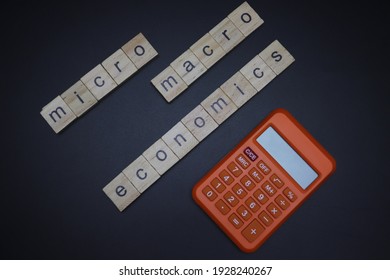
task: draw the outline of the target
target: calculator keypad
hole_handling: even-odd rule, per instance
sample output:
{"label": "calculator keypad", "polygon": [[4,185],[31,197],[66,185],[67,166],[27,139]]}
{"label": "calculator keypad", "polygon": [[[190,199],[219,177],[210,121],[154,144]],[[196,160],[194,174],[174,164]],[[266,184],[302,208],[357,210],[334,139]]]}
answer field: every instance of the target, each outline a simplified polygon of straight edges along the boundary
{"label": "calculator keypad", "polygon": [[[285,210],[289,210],[297,199],[297,194],[282,175],[277,173],[277,168],[273,167],[267,158],[258,152],[252,152],[250,158],[247,151],[250,147],[240,151],[233,157],[227,159],[228,163],[225,168],[221,168],[210,177],[209,185],[203,187],[202,193],[209,201],[213,201],[215,209],[234,227],[232,234],[239,234],[251,244],[260,238],[264,232],[276,225]],[[222,219],[221,223],[226,223]]]}

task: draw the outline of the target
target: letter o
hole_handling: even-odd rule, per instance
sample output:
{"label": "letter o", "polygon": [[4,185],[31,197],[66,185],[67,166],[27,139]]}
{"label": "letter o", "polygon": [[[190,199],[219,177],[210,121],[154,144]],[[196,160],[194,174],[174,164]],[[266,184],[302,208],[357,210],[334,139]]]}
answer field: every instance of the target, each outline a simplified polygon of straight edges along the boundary
{"label": "letter o", "polygon": [[[147,172],[144,172],[144,169],[140,168],[142,169],[138,169],[136,173],[136,176],[141,180],[143,180],[147,178]],[[140,172],[143,172],[144,175],[142,176],[141,177]]]}
{"label": "letter o", "polygon": [[[161,161],[165,161],[167,157],[167,155],[165,151],[161,150],[157,151],[156,155],[157,159]],[[160,154],[162,154],[162,157],[160,157]]]}
{"label": "letter o", "polygon": [[[145,50],[144,47],[140,46],[142,45],[138,45],[134,48],[134,52],[139,56],[141,56],[145,54]],[[136,51],[139,50],[141,51]]]}
{"label": "letter o", "polygon": [[[252,19],[249,13],[243,13],[241,16],[241,20],[245,23],[249,23]],[[247,19],[247,20],[245,19],[246,17]]]}
{"label": "letter o", "polygon": [[205,121],[202,117],[198,117],[196,118],[195,118],[194,122],[196,126],[200,128],[204,126],[205,125]]}

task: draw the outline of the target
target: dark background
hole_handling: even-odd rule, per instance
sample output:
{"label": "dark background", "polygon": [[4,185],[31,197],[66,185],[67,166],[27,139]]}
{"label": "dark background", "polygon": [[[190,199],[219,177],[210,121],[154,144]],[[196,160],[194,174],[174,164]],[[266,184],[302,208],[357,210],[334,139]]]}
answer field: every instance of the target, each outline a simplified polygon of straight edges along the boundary
{"label": "dark background", "polygon": [[[48,4],[14,1],[11,8],[3,9],[2,75],[1,108],[3,130],[2,139],[0,257],[4,259],[389,259],[390,252],[389,115],[389,98],[389,34],[386,9],[373,1],[365,2],[365,6],[328,1],[248,1],[264,20],[264,24],[209,70],[171,104],[167,103],[149,82],[176,58],[244,1],[101,1],[81,2],[54,2]],[[281,107],[289,110],[337,160],[337,171],[257,252],[251,254],[242,253],[191,199],[191,191],[194,185],[228,152],[274,109]],[[120,213],[102,191],[103,187],[130,163],[226,80],[276,38],[295,56],[296,62],[231,117],[164,175],[124,212]],[[61,93],[139,32],[143,33],[159,53],[157,57],[60,134],[56,135],[40,115],[41,108]]]}

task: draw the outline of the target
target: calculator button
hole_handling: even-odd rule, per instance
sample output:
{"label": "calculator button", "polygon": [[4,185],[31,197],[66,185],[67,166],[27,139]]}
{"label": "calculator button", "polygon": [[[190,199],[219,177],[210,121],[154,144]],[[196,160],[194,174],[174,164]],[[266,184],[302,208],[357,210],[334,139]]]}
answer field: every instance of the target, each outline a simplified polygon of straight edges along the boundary
{"label": "calculator button", "polygon": [[282,195],[278,195],[275,200],[275,202],[278,206],[284,210],[285,210],[289,207],[290,203],[288,202],[286,198],[285,199]]}
{"label": "calculator button", "polygon": [[256,153],[249,147],[247,147],[244,151],[245,154],[251,161],[255,161],[258,157]]}
{"label": "calculator button", "polygon": [[225,170],[224,170],[219,173],[219,175],[220,179],[228,185],[229,185],[234,182],[234,180],[232,176]]}
{"label": "calculator button", "polygon": [[202,191],[203,194],[211,201],[215,200],[217,198],[217,194],[208,186],[206,186]]}
{"label": "calculator button", "polygon": [[245,220],[246,221],[253,215],[249,212],[250,211],[246,209],[245,206],[241,205],[242,206],[238,207],[237,212],[241,218]]}
{"label": "calculator button", "polygon": [[256,240],[265,229],[264,228],[255,218],[242,232],[242,235],[250,242],[252,242]]}
{"label": "calculator button", "polygon": [[281,211],[274,203],[270,203],[266,208],[271,215],[272,217],[277,218],[281,215]]}
{"label": "calculator button", "polygon": [[218,210],[224,215],[226,215],[229,211],[230,213],[230,209],[228,205],[222,200],[218,200],[216,204],[215,205]]}
{"label": "calculator button", "polygon": [[226,188],[224,184],[217,178],[215,178],[211,181],[210,185],[219,193],[222,193]]}
{"label": "calculator button", "polygon": [[272,196],[276,193],[276,189],[268,182],[270,181],[267,181],[263,184],[262,184],[261,188],[270,196]]}
{"label": "calculator button", "polygon": [[263,224],[267,226],[269,226],[273,223],[273,219],[266,213],[268,212],[262,211],[259,215],[258,217]]}
{"label": "calculator button", "polygon": [[296,196],[295,193],[292,192],[290,188],[287,187],[287,188],[283,190],[283,194],[292,202],[293,202],[296,200]]}
{"label": "calculator button", "polygon": [[228,219],[236,229],[238,229],[242,227],[243,225],[243,223],[237,215],[233,213],[234,214],[230,215]]}
{"label": "calculator button", "polygon": [[238,200],[229,190],[224,196],[225,200],[233,207],[237,205],[238,204]]}
{"label": "calculator button", "polygon": [[244,169],[247,169],[250,165],[250,164],[246,158],[241,154],[240,155],[235,158],[237,159],[235,159],[238,164]]}
{"label": "calculator button", "polygon": [[248,191],[252,190],[255,186],[255,184],[252,180],[251,181],[249,177],[245,175],[245,176],[242,177],[240,181],[243,186],[245,186],[245,187]]}
{"label": "calculator button", "polygon": [[240,169],[236,163],[232,162],[227,166],[227,167],[230,172],[236,177],[240,176],[242,174],[242,170]]}
{"label": "calculator button", "polygon": [[281,188],[284,184],[284,182],[275,174],[274,174],[270,177],[270,181],[278,188]]}
{"label": "calculator button", "polygon": [[259,189],[254,192],[254,194],[255,198],[263,205],[268,201],[268,197]]}
{"label": "calculator button", "polygon": [[259,169],[260,169],[263,174],[268,175],[271,171],[271,170],[261,159],[260,162],[258,164]]}
{"label": "calculator button", "polygon": [[249,174],[253,180],[257,182],[258,183],[264,178],[259,172],[256,168],[252,168],[249,172]]}
{"label": "calculator button", "polygon": [[254,213],[258,211],[260,209],[260,205],[251,197],[249,198],[245,201],[246,206]]}
{"label": "calculator button", "polygon": [[247,193],[241,185],[237,183],[237,184],[234,185],[232,189],[237,196],[241,199],[243,199],[247,194]]}

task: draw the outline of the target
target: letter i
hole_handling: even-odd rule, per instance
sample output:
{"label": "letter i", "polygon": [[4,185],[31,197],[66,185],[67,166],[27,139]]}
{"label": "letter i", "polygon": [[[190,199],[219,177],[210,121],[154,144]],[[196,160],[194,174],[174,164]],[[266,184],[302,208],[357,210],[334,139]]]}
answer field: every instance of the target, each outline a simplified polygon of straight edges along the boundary
{"label": "letter i", "polygon": [[76,91],[73,93],[77,96],[81,103],[84,103],[83,99],[79,96],[77,92]]}
{"label": "letter i", "polygon": [[241,89],[236,83],[234,83],[234,87],[235,85],[236,87],[242,95],[246,95],[245,94]]}

